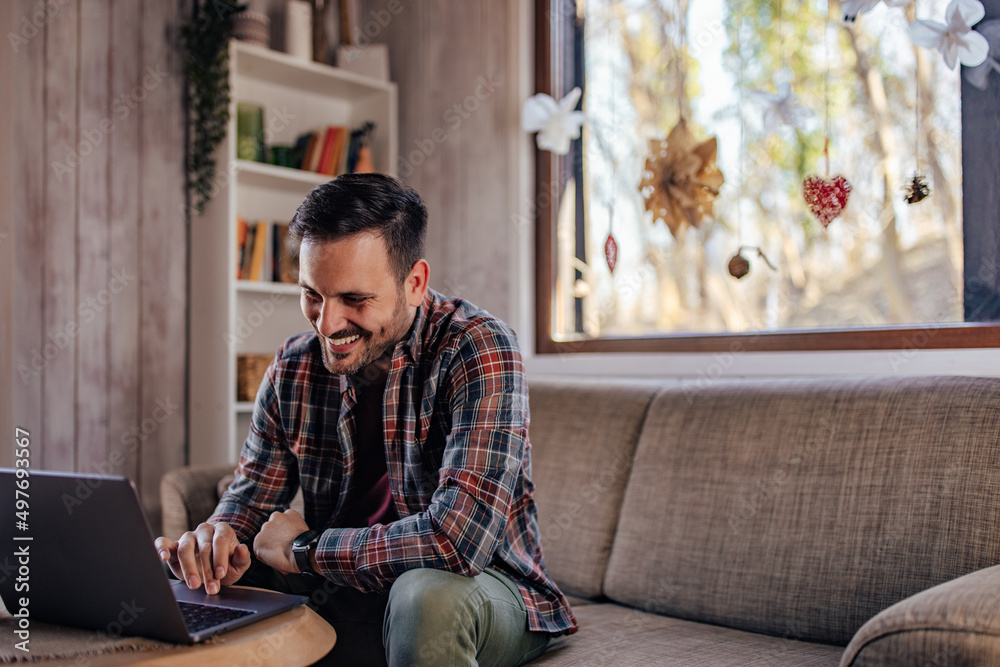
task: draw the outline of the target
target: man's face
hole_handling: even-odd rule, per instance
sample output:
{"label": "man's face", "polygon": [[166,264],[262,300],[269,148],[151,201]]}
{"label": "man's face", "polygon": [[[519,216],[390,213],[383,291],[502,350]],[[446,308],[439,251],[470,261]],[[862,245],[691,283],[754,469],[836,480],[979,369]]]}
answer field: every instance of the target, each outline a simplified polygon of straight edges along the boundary
{"label": "man's face", "polygon": [[320,338],[324,366],[333,374],[352,375],[380,357],[407,334],[415,313],[415,297],[408,288],[410,277],[401,285],[392,269],[384,241],[374,233],[361,233],[344,239],[328,242],[304,240],[300,249],[300,267],[299,282],[302,287],[301,305],[303,312]]}

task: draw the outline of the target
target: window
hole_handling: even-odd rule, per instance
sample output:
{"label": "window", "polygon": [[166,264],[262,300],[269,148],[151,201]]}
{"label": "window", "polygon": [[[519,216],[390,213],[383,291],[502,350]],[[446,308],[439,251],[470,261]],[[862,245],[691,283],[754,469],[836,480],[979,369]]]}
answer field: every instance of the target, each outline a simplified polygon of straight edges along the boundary
{"label": "window", "polygon": [[[560,97],[578,84],[583,90],[588,122],[568,157],[537,151],[537,347],[539,352],[941,348],[1000,346],[1000,187],[1000,150],[979,139],[1000,132],[997,107],[1000,76],[993,75],[986,91],[977,90],[945,67],[938,52],[911,48],[903,10],[881,7],[847,27],[822,0],[592,0],[536,0],[536,90]],[[673,235],[662,220],[653,222],[638,188],[651,138],[664,138],[683,113],[697,140],[718,137],[718,163],[725,177],[710,217]],[[824,229],[806,209],[799,190],[804,174],[834,175],[842,169],[855,185],[845,212]],[[763,122],[768,100],[752,91],[774,92],[782,81],[790,81],[801,104],[815,113],[797,126]],[[917,156],[933,192],[920,204],[906,205],[901,187],[918,167]],[[742,251],[752,270],[741,281],[729,276],[728,261],[740,247],[760,248],[776,267],[771,271],[755,248]],[[618,242],[618,263],[613,274],[604,262],[604,240],[611,230]],[[904,11],[942,21],[940,3],[920,2]],[[824,174],[824,136],[831,136],[831,173]],[[988,19],[1000,14],[1000,0],[987,0]]]}

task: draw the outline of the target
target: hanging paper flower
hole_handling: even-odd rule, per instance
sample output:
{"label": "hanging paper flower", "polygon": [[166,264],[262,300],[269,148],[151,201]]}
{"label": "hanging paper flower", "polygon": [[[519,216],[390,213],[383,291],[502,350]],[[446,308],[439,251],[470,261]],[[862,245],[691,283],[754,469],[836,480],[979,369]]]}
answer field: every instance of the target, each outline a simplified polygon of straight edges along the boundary
{"label": "hanging paper flower", "polygon": [[917,20],[909,25],[909,31],[914,44],[921,47],[937,49],[941,52],[948,67],[953,69],[957,61],[970,68],[979,65],[985,61],[989,51],[989,45],[985,37],[971,28],[985,16],[985,10],[980,0],[951,0],[945,12],[946,24],[928,20]]}
{"label": "hanging paper flower", "polygon": [[681,119],[665,140],[650,140],[650,148],[639,189],[645,201],[645,209],[653,212],[653,220],[663,220],[676,239],[686,225],[699,226],[705,215],[712,215],[714,201],[724,181],[724,176],[716,165],[717,141],[715,136],[699,144],[689,131],[685,120]]}
{"label": "hanging paper flower", "polygon": [[1000,32],[1000,20],[981,21],[975,29],[985,37],[989,46],[988,55],[984,62],[978,66],[964,69],[964,76],[972,85],[981,90],[987,90],[989,75],[992,71],[1000,72]]}
{"label": "hanging paper flower", "polygon": [[841,5],[844,21],[850,22],[854,22],[858,15],[869,12],[877,6],[880,2],[884,2],[887,6],[894,7],[902,7],[908,5],[911,0],[842,0]]}
{"label": "hanging paper flower", "polygon": [[768,133],[772,133],[781,125],[786,125],[799,129],[803,128],[805,123],[814,115],[812,111],[803,105],[799,104],[797,96],[793,93],[791,84],[786,81],[777,84],[777,94],[756,90],[749,91],[752,97],[766,106],[763,119],[765,129]]}
{"label": "hanging paper flower", "polygon": [[565,155],[569,153],[571,141],[580,137],[581,127],[587,121],[584,112],[574,110],[582,93],[580,87],[576,87],[559,101],[544,93],[539,93],[526,100],[522,114],[522,128],[528,132],[537,132],[536,142],[539,149],[548,150],[559,155]]}

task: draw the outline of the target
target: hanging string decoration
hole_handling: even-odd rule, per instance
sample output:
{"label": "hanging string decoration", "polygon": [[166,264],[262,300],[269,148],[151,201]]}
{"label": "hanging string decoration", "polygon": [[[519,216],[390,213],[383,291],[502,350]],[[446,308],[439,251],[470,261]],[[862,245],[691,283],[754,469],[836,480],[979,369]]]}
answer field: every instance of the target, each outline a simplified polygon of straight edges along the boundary
{"label": "hanging string decoration", "polygon": [[921,125],[921,101],[922,95],[920,78],[918,70],[915,66],[915,116],[914,131],[916,170],[905,190],[904,201],[910,205],[916,204],[922,201],[930,195],[930,189],[926,181],[926,177],[920,173],[920,147]]}
{"label": "hanging string decoration", "polygon": [[829,150],[831,132],[829,83],[830,79],[830,60],[828,30],[830,22],[828,16],[824,36],[824,42],[826,66],[824,85],[825,113],[825,139],[824,144],[825,172],[824,176],[813,174],[806,177],[803,182],[803,197],[812,215],[818,219],[825,228],[843,212],[853,187],[844,176],[839,175],[829,178],[830,166]]}
{"label": "hanging string decoration", "polygon": [[665,140],[650,140],[650,154],[647,158],[639,190],[645,201],[645,210],[653,212],[653,221],[662,220],[676,239],[687,226],[699,227],[705,216],[712,216],[714,202],[725,179],[716,163],[717,153],[717,139],[713,137],[703,142],[698,142],[688,128],[683,116]]}
{"label": "hanging string decoration", "polygon": [[[794,77],[794,73],[787,63],[786,44],[783,0],[779,0],[777,8],[777,19],[779,26],[778,40],[780,45],[780,56],[781,68],[773,76],[776,92],[772,93],[758,90],[751,90],[749,95],[764,107],[763,122],[765,131],[770,134],[776,132],[780,125],[786,125],[796,129],[804,129],[805,125],[814,115],[811,109],[799,103],[791,82]],[[741,71],[745,67],[741,56]]]}

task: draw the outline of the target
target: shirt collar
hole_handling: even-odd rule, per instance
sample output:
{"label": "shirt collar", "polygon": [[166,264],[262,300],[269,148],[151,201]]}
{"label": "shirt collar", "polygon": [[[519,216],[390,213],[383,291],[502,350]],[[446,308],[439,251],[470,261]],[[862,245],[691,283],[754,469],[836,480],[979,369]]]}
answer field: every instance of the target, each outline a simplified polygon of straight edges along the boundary
{"label": "shirt collar", "polygon": [[423,301],[418,307],[407,338],[397,344],[395,354],[406,352],[412,362],[419,363],[423,352],[423,345],[431,311],[438,296],[436,292],[428,288]]}

